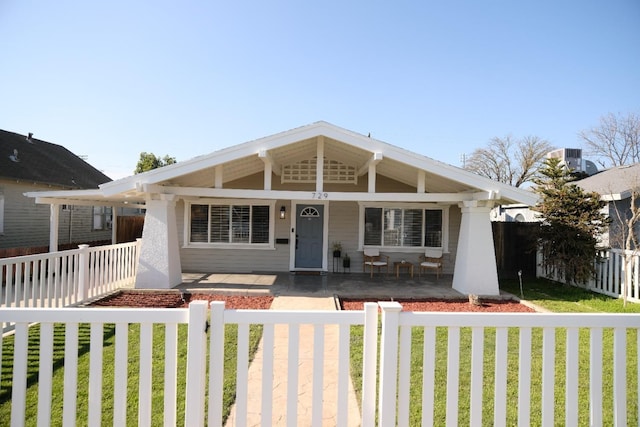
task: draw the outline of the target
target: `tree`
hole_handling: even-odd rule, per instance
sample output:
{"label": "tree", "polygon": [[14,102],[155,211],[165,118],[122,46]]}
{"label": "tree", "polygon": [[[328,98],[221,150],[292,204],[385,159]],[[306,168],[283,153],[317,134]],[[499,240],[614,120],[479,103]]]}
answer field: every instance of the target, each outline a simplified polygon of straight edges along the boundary
{"label": "tree", "polygon": [[[610,227],[610,241],[612,247],[617,247],[623,249],[624,268],[623,285],[621,290],[623,299],[623,305],[627,305],[626,304],[633,280],[632,276],[634,271],[634,260],[640,250],[638,243],[638,226],[640,219],[640,184],[636,175],[630,186],[628,199],[618,200],[613,199],[612,203],[611,215],[613,216]],[[609,195],[614,195],[612,190]]]}
{"label": "tree", "polygon": [[601,117],[599,126],[580,132],[579,135],[586,145],[587,154],[594,156],[598,159],[597,161],[604,168],[626,165],[640,162],[640,115],[632,113],[625,115],[620,114],[616,115],[610,113],[605,116]]}
{"label": "tree", "polygon": [[495,137],[490,140],[486,148],[476,149],[465,161],[464,168],[468,170],[491,179],[518,187],[532,180],[535,176],[546,154],[553,149],[549,142],[536,136],[529,136],[519,139],[515,139],[510,135],[503,138]]}
{"label": "tree", "polygon": [[571,182],[576,180],[558,158],[545,159],[543,167],[539,170],[541,177],[534,179],[534,191],[541,196],[541,201],[533,209],[542,215],[537,237],[542,252],[544,268],[569,283],[584,284],[595,275],[595,267],[594,263],[597,241],[608,221],[606,217],[601,211],[605,204],[597,192],[587,192]]}
{"label": "tree", "polygon": [[161,158],[153,154],[154,153],[141,152],[140,157],[135,170],[134,169],[134,174],[137,174],[168,165],[176,163],[175,157],[171,157],[167,155]]}

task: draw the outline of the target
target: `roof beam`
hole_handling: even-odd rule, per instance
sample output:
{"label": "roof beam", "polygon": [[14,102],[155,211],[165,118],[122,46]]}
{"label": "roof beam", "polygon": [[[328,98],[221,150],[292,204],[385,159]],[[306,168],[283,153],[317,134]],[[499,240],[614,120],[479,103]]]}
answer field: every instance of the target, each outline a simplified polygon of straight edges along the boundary
{"label": "roof beam", "polygon": [[146,190],[153,193],[173,194],[177,196],[188,198],[218,198],[296,200],[354,201],[413,202],[454,203],[477,200],[489,200],[490,192],[466,193],[379,193],[357,192],[327,192],[305,191],[263,190],[224,189],[189,187],[173,187],[148,185]]}
{"label": "roof beam", "polygon": [[277,176],[281,176],[282,170],[281,166],[271,155],[268,150],[261,150],[258,152],[258,156],[265,164],[265,166],[268,162],[271,166],[272,172]]}
{"label": "roof beam", "polygon": [[378,164],[379,162],[383,160],[383,154],[380,152],[375,152],[367,162],[358,170],[357,175],[357,176],[361,176],[369,172],[370,166],[374,166]]}

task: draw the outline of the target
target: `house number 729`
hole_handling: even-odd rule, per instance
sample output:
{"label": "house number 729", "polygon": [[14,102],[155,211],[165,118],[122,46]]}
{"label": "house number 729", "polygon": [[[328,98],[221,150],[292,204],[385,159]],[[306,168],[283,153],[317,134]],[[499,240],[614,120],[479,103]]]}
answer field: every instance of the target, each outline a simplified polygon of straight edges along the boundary
{"label": "house number 729", "polygon": [[324,199],[328,199],[328,195],[329,196],[327,192],[313,192],[312,194],[312,198],[315,199],[321,200]]}

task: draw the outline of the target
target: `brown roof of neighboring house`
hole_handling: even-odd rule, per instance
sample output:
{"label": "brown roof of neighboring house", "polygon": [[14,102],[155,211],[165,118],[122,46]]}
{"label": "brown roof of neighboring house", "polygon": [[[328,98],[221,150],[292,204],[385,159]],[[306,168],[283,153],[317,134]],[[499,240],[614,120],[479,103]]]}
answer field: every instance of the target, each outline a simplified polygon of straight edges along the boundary
{"label": "brown roof of neighboring house", "polygon": [[101,184],[112,180],[107,176],[73,153],[62,146],[19,134],[7,131],[0,130],[0,178],[6,179],[55,185],[70,189],[89,189],[96,188]]}

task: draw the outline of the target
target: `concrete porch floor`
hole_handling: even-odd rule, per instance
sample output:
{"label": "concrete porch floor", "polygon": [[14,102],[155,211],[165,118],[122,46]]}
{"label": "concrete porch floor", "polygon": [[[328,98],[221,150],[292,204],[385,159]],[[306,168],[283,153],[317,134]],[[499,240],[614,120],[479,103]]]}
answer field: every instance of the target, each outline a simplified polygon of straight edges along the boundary
{"label": "concrete porch floor", "polygon": [[441,276],[437,279],[433,274],[412,277],[405,273],[396,278],[395,274],[375,274],[371,279],[370,274],[358,273],[335,273],[315,274],[282,272],[256,273],[243,274],[231,273],[182,273],[182,283],[174,288],[191,292],[217,292],[227,294],[289,296],[297,296],[330,297],[336,295],[343,298],[378,298],[382,299],[397,298],[431,298],[448,299],[465,298],[466,296],[452,289],[452,276],[448,275]]}

